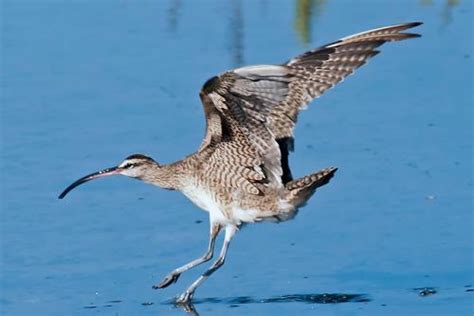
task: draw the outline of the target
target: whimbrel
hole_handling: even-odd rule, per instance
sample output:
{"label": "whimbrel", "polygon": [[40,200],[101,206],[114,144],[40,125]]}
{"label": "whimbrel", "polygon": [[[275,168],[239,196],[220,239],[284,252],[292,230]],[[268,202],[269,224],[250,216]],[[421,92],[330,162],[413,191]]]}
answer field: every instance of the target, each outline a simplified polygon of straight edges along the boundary
{"label": "whimbrel", "polygon": [[241,225],[265,220],[284,221],[294,217],[299,207],[303,206],[318,188],[328,183],[338,168],[330,167],[294,180],[288,162],[288,155],[293,149],[293,132],[299,112],[309,103],[339,82],[379,52],[377,48],[386,42],[402,40],[420,36],[416,34],[401,32],[421,24],[416,22],[379,28],[356,34],[302,54],[281,65],[261,65],[244,67],[225,72],[208,80],[204,85],[200,93],[207,123],[205,137],[197,152],[171,164],[160,164],[148,156],[137,154],[129,156],[118,165],[83,177],[67,187],[58,198],[62,199],[71,190],[81,184],[94,179],[119,174],[138,179],[163,188],[180,191],[195,204],[209,213],[210,227],[209,243],[205,252],[202,256],[172,271],[153,288],[164,288],[177,281],[182,273],[213,258],[215,240],[220,231],[225,231],[224,242],[217,260],[177,298],[177,303],[186,303],[191,300],[197,287],[224,264],[230,241]]}

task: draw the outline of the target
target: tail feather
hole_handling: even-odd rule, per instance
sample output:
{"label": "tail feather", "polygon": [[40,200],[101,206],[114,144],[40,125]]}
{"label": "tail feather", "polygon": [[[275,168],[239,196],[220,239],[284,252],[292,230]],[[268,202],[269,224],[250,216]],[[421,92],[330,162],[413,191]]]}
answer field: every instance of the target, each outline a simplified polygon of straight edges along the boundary
{"label": "tail feather", "polygon": [[334,175],[337,170],[337,167],[329,167],[312,174],[303,177],[289,182],[285,186],[289,193],[289,200],[295,207],[299,207],[305,204],[307,201],[314,193],[317,188],[327,184]]}

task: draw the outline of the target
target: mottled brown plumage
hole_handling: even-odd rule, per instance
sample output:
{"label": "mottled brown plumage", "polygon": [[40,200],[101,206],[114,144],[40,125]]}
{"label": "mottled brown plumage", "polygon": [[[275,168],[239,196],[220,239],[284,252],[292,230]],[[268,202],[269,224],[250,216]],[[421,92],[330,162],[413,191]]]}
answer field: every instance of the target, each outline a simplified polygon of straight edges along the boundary
{"label": "mottled brown plumage", "polygon": [[293,131],[300,111],[310,102],[341,81],[369,59],[378,53],[377,48],[386,42],[407,39],[420,35],[402,32],[421,23],[408,23],[371,30],[347,37],[298,56],[281,65],[265,65],[245,67],[225,72],[206,81],[200,93],[206,118],[206,134],[198,151],[182,160],[168,165],[160,165],[149,157],[140,154],[129,156],[118,166],[81,178],[66,189],[59,197],[62,198],[75,187],[90,180],[107,175],[120,174],[135,178],[168,189],[179,190],[198,206],[210,214],[210,237],[208,249],[203,256],[171,272],[156,288],[163,288],[176,281],[182,272],[211,259],[213,252],[215,238],[221,230],[225,229],[224,243],[218,260],[178,298],[178,302],[186,303],[191,299],[196,288],[211,274],[223,264],[230,240],[242,224],[264,220],[284,221],[294,217],[299,207],[305,204],[317,188],[327,184],[337,170],[333,167],[293,180],[288,162],[289,152],[293,150]]}

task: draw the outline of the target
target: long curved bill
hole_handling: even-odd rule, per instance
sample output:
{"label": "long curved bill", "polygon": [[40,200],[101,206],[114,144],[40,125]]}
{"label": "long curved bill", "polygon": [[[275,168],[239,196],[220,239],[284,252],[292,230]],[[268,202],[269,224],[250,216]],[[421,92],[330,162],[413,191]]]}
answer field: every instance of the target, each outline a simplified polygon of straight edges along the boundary
{"label": "long curved bill", "polygon": [[59,199],[63,199],[68,193],[76,187],[86,182],[102,177],[118,174],[120,173],[120,169],[117,167],[111,167],[113,168],[108,168],[88,175],[79,179],[66,188],[58,197]]}

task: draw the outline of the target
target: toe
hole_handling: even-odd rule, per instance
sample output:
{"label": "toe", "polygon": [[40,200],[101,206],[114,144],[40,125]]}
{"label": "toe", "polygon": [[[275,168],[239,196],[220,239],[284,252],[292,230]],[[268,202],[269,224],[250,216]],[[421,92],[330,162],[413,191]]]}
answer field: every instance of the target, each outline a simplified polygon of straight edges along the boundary
{"label": "toe", "polygon": [[153,289],[159,289],[167,287],[178,280],[179,276],[179,274],[169,274],[171,275],[167,275],[160,283],[153,286]]}
{"label": "toe", "polygon": [[176,303],[181,304],[189,304],[192,298],[192,293],[190,293],[186,291],[187,292],[182,293],[176,300]]}

